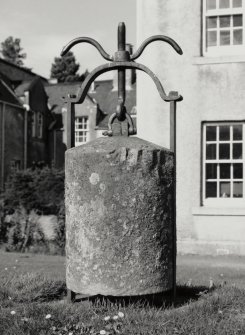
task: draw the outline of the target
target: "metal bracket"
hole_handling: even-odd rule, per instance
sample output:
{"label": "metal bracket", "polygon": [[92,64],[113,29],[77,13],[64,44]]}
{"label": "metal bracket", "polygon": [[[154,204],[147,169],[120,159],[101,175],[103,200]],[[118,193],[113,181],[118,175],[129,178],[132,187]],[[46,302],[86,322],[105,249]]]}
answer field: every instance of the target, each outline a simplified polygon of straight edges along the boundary
{"label": "metal bracket", "polygon": [[[126,69],[136,69],[144,72],[150,76],[154,82],[162,99],[167,102],[176,101],[182,101],[182,96],[180,95],[176,96],[171,94],[167,95],[157,76],[147,67],[141,64],[133,62],[139,57],[140,57],[147,45],[155,41],[162,41],[168,43],[180,56],[183,52],[179,45],[171,38],[163,35],[159,35],[151,36],[142,43],[136,52],[131,55],[126,49],[126,30],[125,25],[122,21],[118,26],[118,49],[113,56],[110,56],[96,40],[86,37],[79,37],[69,42],[63,49],[60,56],[64,56],[74,45],[81,43],[88,43],[94,46],[98,50],[102,57],[110,62],[110,63],[102,65],[94,69],[85,79],[77,95],[75,96],[68,95],[66,99],[72,113],[72,106],[83,102],[93,81],[100,75],[106,72],[116,70],[118,71],[118,104],[115,113],[112,114],[109,120],[108,127],[108,131],[104,132],[109,136],[113,136],[112,125],[116,117],[121,122],[127,119],[129,126],[129,135],[137,133],[132,124],[132,120],[127,111],[125,106],[126,90],[126,82],[125,77]],[[74,130],[74,117],[70,116],[68,121],[70,121],[69,127]],[[72,138],[67,142],[72,146],[74,146],[71,131],[68,131],[68,135]]]}

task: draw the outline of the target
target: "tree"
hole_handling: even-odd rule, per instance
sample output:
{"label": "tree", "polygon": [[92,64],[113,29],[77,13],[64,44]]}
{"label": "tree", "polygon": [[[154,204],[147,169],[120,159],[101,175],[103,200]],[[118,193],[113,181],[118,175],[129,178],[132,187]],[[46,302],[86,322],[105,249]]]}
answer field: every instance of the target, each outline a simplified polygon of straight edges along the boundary
{"label": "tree", "polygon": [[80,75],[79,79],[80,81],[84,81],[86,77],[87,77],[89,73],[88,69],[86,69],[85,72]]}
{"label": "tree", "polygon": [[15,38],[15,39],[11,36],[9,36],[5,41],[1,43],[1,49],[0,51],[4,59],[15,64],[19,66],[23,66],[24,64],[22,60],[26,58],[26,53],[22,53],[23,48],[20,45],[21,40],[19,38]]}
{"label": "tree", "polygon": [[76,63],[76,60],[74,55],[70,50],[67,54],[62,57],[55,57],[54,62],[52,65],[51,70],[51,78],[54,78],[58,80],[58,82],[67,82],[78,81],[80,77],[78,73],[77,72],[80,66],[79,63]]}

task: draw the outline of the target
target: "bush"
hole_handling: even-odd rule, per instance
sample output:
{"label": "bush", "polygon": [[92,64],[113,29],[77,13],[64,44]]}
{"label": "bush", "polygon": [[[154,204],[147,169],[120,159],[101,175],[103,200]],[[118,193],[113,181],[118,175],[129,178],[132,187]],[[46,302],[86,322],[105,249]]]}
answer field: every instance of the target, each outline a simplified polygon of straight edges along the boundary
{"label": "bush", "polygon": [[54,242],[59,252],[60,253],[64,255],[65,253],[66,234],[65,231],[65,208],[64,204],[63,204],[60,209],[58,216],[58,220],[57,225],[55,229],[55,238]]}
{"label": "bush", "polygon": [[9,218],[7,234],[7,238],[6,251],[21,251],[23,252],[27,250],[33,245],[41,245],[45,247],[46,243],[44,234],[39,225],[37,221],[38,220],[38,216],[34,210],[28,213],[24,207],[18,207],[15,211]]}
{"label": "bush", "polygon": [[6,241],[7,230],[7,226],[4,221],[4,202],[2,198],[0,201],[0,244],[3,243],[7,242]]}
{"label": "bush", "polygon": [[29,169],[14,172],[7,181],[4,196],[4,208],[6,213],[13,213],[16,207],[24,207],[29,212],[33,209],[43,214],[58,214],[60,209],[64,202],[64,171],[52,168],[46,168],[33,170]]}
{"label": "bush", "polygon": [[23,251],[33,249],[48,251],[48,244],[45,240],[44,234],[37,223],[38,214],[49,215],[58,215],[58,226],[55,231],[57,238],[54,243],[56,248],[60,249],[58,253],[63,253],[65,242],[65,230],[64,197],[64,171],[48,167],[41,169],[30,169],[13,172],[7,181],[4,196],[4,202],[0,203],[0,243],[7,243],[7,250]]}

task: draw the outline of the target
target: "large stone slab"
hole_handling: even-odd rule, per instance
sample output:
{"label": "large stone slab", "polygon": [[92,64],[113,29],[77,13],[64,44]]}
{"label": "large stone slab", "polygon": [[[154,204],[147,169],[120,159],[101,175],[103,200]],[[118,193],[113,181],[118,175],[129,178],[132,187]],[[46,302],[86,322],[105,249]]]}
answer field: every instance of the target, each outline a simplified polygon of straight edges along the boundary
{"label": "large stone slab", "polygon": [[173,265],[172,261],[173,253],[173,243],[172,239],[173,225],[172,219],[173,165],[173,153],[161,147],[134,137],[112,137],[110,138],[100,138],[87,144],[70,149],[66,153],[66,249],[67,265],[66,272],[67,288],[75,292],[90,295],[98,294],[119,296],[152,294],[166,291],[172,288]]}

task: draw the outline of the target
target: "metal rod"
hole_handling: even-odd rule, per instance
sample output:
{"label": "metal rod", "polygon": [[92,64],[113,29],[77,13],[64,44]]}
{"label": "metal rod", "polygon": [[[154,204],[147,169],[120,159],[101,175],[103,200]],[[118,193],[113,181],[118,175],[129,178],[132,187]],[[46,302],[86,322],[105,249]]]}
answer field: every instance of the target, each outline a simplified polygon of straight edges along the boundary
{"label": "metal rod", "polygon": [[67,149],[69,149],[75,146],[75,112],[74,103],[68,102],[67,105]]}
{"label": "metal rod", "polygon": [[[120,104],[121,108],[124,106],[125,102],[125,88],[126,84],[125,77],[126,77],[125,73],[125,69],[118,69],[118,103]],[[118,51],[125,51],[126,49],[126,28],[124,22],[120,22],[118,26]],[[125,117],[124,116],[121,109],[121,113],[120,118],[122,119]]]}
{"label": "metal rod", "polygon": [[[176,137],[177,136],[176,131],[177,124],[176,117],[176,101],[171,101],[170,104],[170,150],[172,150],[174,154],[173,159],[173,208],[172,212],[173,222],[173,238],[172,253],[173,257],[172,258],[173,269],[172,284],[172,298],[173,304],[175,304],[176,298],[176,264],[177,248],[176,237],[177,239],[176,232],[176,202],[177,180],[177,174],[176,159],[177,155],[176,148],[177,148]],[[178,92],[171,91],[169,95],[172,96],[178,96]]]}
{"label": "metal rod", "polygon": [[123,105],[124,105],[125,101],[125,86],[126,82],[125,78],[126,76],[125,71],[124,69],[120,69],[119,71],[118,69],[118,102]]}
{"label": "metal rod", "polygon": [[63,49],[61,53],[61,56],[63,56],[74,46],[79,43],[88,43],[96,47],[99,52],[103,58],[109,61],[113,61],[113,57],[109,55],[97,41],[91,38],[87,37],[78,37],[80,38],[76,38],[69,42]]}
{"label": "metal rod", "polygon": [[124,22],[120,22],[118,26],[118,51],[125,51],[126,43],[126,28]]}
{"label": "metal rod", "polygon": [[135,53],[131,56],[131,60],[134,60],[140,57],[147,45],[155,41],[163,41],[167,43],[172,46],[177,53],[181,55],[183,54],[183,52],[181,48],[174,40],[169,37],[162,35],[155,35],[148,38],[143,42]]}
{"label": "metal rod", "polygon": [[76,293],[69,289],[67,289],[67,302],[70,303],[74,302],[76,298]]}

